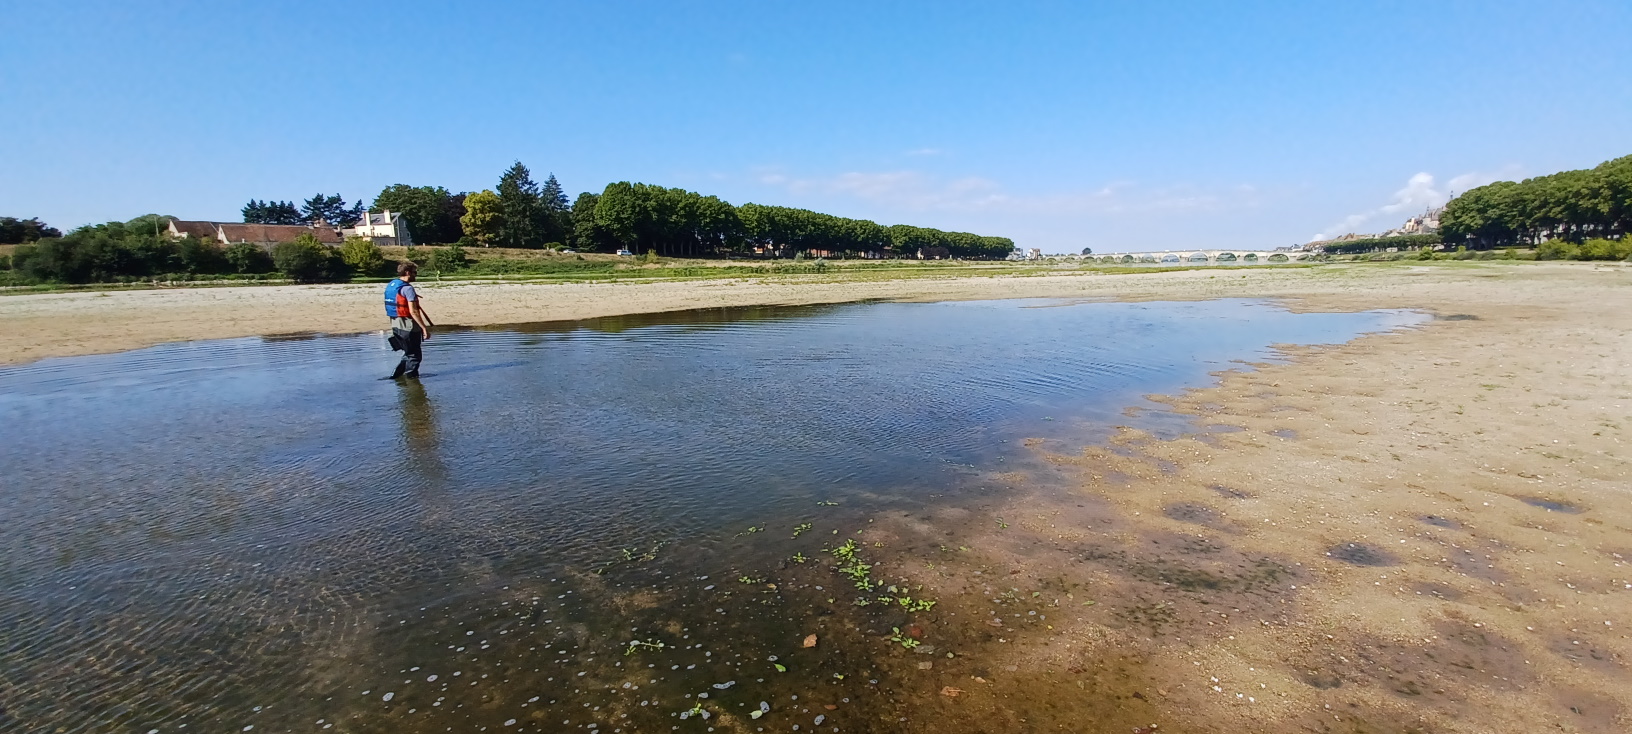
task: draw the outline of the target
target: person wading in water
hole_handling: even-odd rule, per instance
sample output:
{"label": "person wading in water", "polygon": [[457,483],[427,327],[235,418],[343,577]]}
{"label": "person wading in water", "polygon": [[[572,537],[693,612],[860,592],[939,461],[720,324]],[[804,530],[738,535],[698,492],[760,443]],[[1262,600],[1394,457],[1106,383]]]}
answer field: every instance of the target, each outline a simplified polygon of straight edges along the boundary
{"label": "person wading in water", "polygon": [[417,264],[405,261],[399,264],[397,269],[398,277],[387,285],[384,295],[385,310],[392,327],[391,346],[403,352],[403,357],[392,375],[391,379],[418,378],[422,355],[422,342],[431,338],[430,328],[435,326],[423,309],[416,290],[412,284],[417,275]]}

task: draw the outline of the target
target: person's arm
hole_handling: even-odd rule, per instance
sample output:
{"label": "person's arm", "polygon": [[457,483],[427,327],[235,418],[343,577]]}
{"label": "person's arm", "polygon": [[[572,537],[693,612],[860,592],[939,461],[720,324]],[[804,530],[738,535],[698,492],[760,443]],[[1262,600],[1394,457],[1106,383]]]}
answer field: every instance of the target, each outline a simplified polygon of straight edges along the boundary
{"label": "person's arm", "polygon": [[431,328],[434,324],[421,306],[421,302],[417,296],[417,292],[412,300],[408,301],[410,316],[421,328],[423,332],[423,338],[428,340],[431,336]]}

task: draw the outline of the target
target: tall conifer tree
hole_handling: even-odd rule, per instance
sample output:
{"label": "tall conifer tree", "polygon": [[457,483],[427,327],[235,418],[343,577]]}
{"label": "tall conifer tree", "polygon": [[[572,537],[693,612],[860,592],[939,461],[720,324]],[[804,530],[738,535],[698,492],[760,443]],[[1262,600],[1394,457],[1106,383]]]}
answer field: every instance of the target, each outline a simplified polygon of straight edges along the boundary
{"label": "tall conifer tree", "polygon": [[537,248],[542,246],[543,223],[545,211],[542,204],[539,185],[531,178],[529,169],[518,160],[501,176],[497,189],[504,224],[498,239],[502,246],[522,248]]}

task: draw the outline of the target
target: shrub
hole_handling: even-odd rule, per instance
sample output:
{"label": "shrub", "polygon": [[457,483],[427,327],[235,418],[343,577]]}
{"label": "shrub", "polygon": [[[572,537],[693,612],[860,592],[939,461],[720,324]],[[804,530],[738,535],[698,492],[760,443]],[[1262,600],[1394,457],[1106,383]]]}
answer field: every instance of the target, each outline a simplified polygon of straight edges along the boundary
{"label": "shrub", "polygon": [[231,266],[219,244],[213,240],[204,240],[188,235],[177,244],[177,256],[184,271],[189,274],[213,274],[230,272]]}
{"label": "shrub", "polygon": [[1600,239],[1587,240],[1580,246],[1577,258],[1584,260],[1622,260],[1632,256],[1632,242],[1625,238],[1618,240]]}
{"label": "shrub", "polygon": [[1579,249],[1577,245],[1560,240],[1550,240],[1543,243],[1536,248],[1536,260],[1561,260],[1578,259]]}
{"label": "shrub", "polygon": [[427,270],[439,273],[455,271],[465,268],[469,262],[462,247],[456,244],[445,248],[431,248],[425,266]]}
{"label": "shrub", "polygon": [[311,282],[341,278],[345,274],[344,263],[335,252],[323,245],[311,234],[302,234],[293,241],[280,243],[273,248],[272,259],[276,268],[290,278],[299,282]]}
{"label": "shrub", "polygon": [[264,274],[273,271],[275,267],[270,255],[260,247],[246,242],[240,242],[228,246],[223,252],[223,257],[231,271],[240,274]]}
{"label": "shrub", "polygon": [[353,273],[368,275],[380,274],[385,265],[385,259],[379,247],[369,238],[354,236],[347,238],[341,247],[339,253],[341,259]]}

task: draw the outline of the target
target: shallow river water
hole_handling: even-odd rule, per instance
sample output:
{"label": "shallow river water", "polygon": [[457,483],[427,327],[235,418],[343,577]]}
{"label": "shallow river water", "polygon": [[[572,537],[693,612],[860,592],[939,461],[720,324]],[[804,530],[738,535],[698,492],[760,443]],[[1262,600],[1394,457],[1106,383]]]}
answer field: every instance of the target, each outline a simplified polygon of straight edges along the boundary
{"label": "shallow river water", "polygon": [[[1091,444],[1122,423],[1171,434],[1189,424],[1155,410],[1129,419],[1127,407],[1159,408],[1142,397],[1210,383],[1208,373],[1274,357],[1270,344],[1335,343],[1419,320],[1413,313],[1294,314],[1262,301],[1182,303],[964,302],[718,310],[443,332],[430,342],[421,383],[383,381],[394,360],[378,334],[203,341],[0,369],[0,731],[88,732],[365,731],[876,731],[891,682],[866,645],[825,650],[819,666],[799,656],[808,619],[864,613],[832,552],[877,513],[958,501],[1002,469],[1031,461],[1020,439],[1039,436]],[[880,625],[903,624],[922,601],[902,601]]]}

